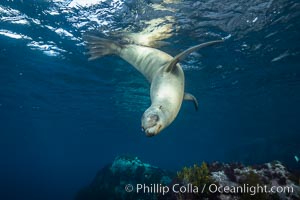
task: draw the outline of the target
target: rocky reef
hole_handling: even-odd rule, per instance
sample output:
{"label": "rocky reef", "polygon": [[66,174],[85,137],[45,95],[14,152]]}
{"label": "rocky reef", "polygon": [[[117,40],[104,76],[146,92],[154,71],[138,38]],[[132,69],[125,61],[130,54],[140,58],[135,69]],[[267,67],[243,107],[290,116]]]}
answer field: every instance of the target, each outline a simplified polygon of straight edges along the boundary
{"label": "rocky reef", "polygon": [[143,162],[135,157],[121,156],[116,158],[112,164],[107,166],[100,170],[90,185],[82,189],[76,196],[75,200],[129,200],[133,199],[148,200],[189,200],[198,199],[221,200],[245,200],[249,199],[266,200],[293,200],[300,199],[300,182],[299,173],[289,171],[283,164],[278,161],[261,165],[251,166],[246,166],[235,163],[227,164],[216,162],[209,164],[204,162],[200,165],[196,164],[190,167],[185,167],[176,173],[167,171]]}
{"label": "rocky reef", "polygon": [[[162,170],[157,167],[151,166],[150,164],[144,163],[136,157],[122,156],[116,158],[112,164],[105,167],[99,171],[95,178],[92,182],[88,187],[82,189],[76,196],[75,200],[120,200],[135,199],[152,200],[156,199],[156,195],[152,195],[151,193],[140,193],[134,192],[136,185],[141,183],[146,185],[150,185],[156,183],[163,185],[169,185],[172,181],[171,177],[175,176],[172,173]],[[124,189],[128,186],[127,190]]]}

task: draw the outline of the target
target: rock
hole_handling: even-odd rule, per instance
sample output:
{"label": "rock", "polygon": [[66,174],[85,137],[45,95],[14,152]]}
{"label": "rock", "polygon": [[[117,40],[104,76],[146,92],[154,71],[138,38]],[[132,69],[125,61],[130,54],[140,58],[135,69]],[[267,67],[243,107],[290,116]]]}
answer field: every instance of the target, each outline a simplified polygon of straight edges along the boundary
{"label": "rock", "polygon": [[[172,179],[172,174],[146,163],[144,163],[136,157],[122,156],[118,156],[111,165],[105,167],[99,171],[95,178],[92,182],[88,187],[82,189],[76,196],[76,200],[118,200],[131,199],[156,200],[156,194],[141,193],[137,193],[135,188],[137,184],[144,184],[149,185],[156,183],[156,184],[167,185],[171,183]],[[133,192],[126,192],[125,187],[129,184],[133,186]]]}

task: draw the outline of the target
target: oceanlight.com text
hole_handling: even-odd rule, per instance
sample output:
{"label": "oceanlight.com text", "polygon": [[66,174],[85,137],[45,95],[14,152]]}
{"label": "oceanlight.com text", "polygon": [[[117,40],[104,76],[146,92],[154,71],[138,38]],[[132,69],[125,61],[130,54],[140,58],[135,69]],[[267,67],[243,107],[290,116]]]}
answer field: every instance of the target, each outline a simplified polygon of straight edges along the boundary
{"label": "oceanlight.com text", "polygon": [[244,194],[255,195],[261,193],[293,193],[295,189],[291,186],[276,186],[258,185],[252,186],[248,184],[244,184],[237,186],[225,186],[214,184],[205,184],[201,186],[190,184],[182,185],[178,184],[174,184],[170,186],[159,184],[139,184],[133,185],[128,183],[125,187],[125,192],[131,192],[149,194],[160,194],[164,195],[170,192],[177,193],[203,194],[204,192],[224,194]]}

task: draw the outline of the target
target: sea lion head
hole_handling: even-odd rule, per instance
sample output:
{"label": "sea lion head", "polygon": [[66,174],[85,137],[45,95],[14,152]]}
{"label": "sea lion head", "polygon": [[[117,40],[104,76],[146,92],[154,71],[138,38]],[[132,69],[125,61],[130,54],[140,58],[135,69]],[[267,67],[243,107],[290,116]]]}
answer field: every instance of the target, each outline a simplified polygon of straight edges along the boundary
{"label": "sea lion head", "polygon": [[147,109],[144,113],[142,117],[142,130],[145,132],[146,136],[150,136],[149,137],[157,135],[157,134],[165,128],[165,115],[162,109],[162,106],[151,106],[151,107]]}

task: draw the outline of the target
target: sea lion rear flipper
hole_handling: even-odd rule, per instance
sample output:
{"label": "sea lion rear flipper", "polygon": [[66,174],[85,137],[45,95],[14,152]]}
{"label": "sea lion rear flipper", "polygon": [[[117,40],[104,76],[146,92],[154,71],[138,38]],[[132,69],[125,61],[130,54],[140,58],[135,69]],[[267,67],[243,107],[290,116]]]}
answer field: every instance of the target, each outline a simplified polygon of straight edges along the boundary
{"label": "sea lion rear flipper", "polygon": [[193,101],[196,111],[198,110],[198,101],[197,100],[192,94],[188,93],[184,93],[184,98],[182,99],[186,100]]}
{"label": "sea lion rear flipper", "polygon": [[87,48],[90,50],[86,53],[90,56],[88,60],[94,60],[98,58],[102,57],[106,55],[114,54],[118,54],[121,48],[122,48],[121,45],[114,41],[102,38],[97,36],[91,35],[84,35],[83,37],[87,46]]}
{"label": "sea lion rear flipper", "polygon": [[185,58],[186,56],[194,51],[198,50],[204,47],[205,47],[219,43],[223,42],[223,40],[215,40],[217,41],[212,41],[200,44],[192,47],[182,52],[173,58],[170,62],[165,68],[165,72],[169,72],[173,70],[174,66],[176,66],[177,63]]}

